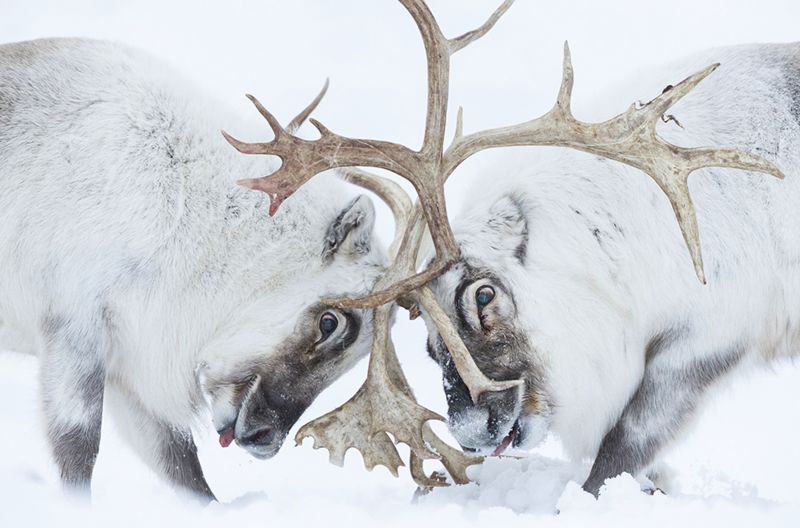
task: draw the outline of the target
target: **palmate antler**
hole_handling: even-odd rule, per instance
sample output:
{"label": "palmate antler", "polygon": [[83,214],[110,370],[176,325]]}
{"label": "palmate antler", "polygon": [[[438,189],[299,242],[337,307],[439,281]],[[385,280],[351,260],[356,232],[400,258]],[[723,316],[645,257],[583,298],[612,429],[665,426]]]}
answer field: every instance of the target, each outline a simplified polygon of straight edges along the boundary
{"label": "palmate antler", "polygon": [[[470,465],[482,462],[481,458],[469,457],[449,446],[436,436],[427,424],[428,420],[444,420],[438,414],[418,405],[398,362],[390,336],[392,306],[384,305],[374,310],[374,333],[367,380],[353,397],[337,409],[301,427],[295,438],[298,445],[308,436],[314,438],[314,448],[324,447],[330,451],[330,461],[341,466],[347,449],[354,448],[361,452],[367,469],[371,469],[378,465],[385,465],[396,477],[398,468],[404,464],[394,444],[403,442],[411,449],[410,467],[412,476],[419,485],[427,487],[446,485],[446,481],[425,475],[421,462],[426,459],[439,459],[457,484],[467,483],[466,468]],[[387,432],[391,433],[394,439],[390,438]]]}
{"label": "palmate antler", "polygon": [[[313,436],[317,447],[329,448],[332,461],[341,461],[347,448],[354,447],[363,453],[367,467],[386,465],[394,474],[402,463],[393,442],[407,443],[411,449],[411,471],[416,481],[425,486],[442,485],[442,480],[424,475],[421,460],[439,458],[457,483],[466,480],[466,466],[481,460],[471,459],[437,439],[425,422],[442,418],[417,404],[400,368],[390,337],[390,305],[395,300],[404,306],[421,305],[434,322],[475,402],[483,392],[504,390],[519,385],[519,381],[494,382],[478,369],[450,320],[425,285],[448,269],[458,259],[458,249],[448,222],[443,183],[464,160],[482,150],[506,146],[539,145],[562,146],[588,152],[638,168],[654,179],[671,203],[700,281],[705,282],[696,217],[687,186],[688,175],[701,168],[713,166],[752,170],[783,177],[774,165],[754,155],[730,149],[677,147],[657,136],[656,124],[670,108],[717,68],[715,64],[672,86],[645,105],[635,106],[603,123],[584,123],[574,118],[570,108],[573,74],[569,50],[565,44],[562,84],[554,107],[544,116],[516,125],[464,135],[461,109],[452,143],[444,150],[451,55],[486,34],[514,1],[506,0],[481,27],[454,39],[445,38],[424,0],[399,0],[415,21],[423,39],[428,64],[428,99],[423,145],[418,151],[392,142],[342,137],[312,118],[321,138],[309,141],[296,137],[253,97],[248,96],[272,128],[276,138],[266,143],[243,143],[225,134],[226,139],[241,153],[277,155],[283,160],[280,169],[271,175],[239,183],[271,195],[270,215],[275,214],[281,203],[314,175],[331,168],[364,166],[389,170],[410,181],[417,192],[418,202],[409,210],[410,201],[395,184],[362,171],[349,171],[350,180],[375,191],[388,202],[398,220],[391,253],[394,261],[369,295],[360,299],[330,299],[325,302],[340,307],[375,308],[373,341],[368,378],[357,394],[341,407],[301,428],[296,439]],[[426,225],[430,231],[437,257],[427,269],[417,274],[415,262]]]}

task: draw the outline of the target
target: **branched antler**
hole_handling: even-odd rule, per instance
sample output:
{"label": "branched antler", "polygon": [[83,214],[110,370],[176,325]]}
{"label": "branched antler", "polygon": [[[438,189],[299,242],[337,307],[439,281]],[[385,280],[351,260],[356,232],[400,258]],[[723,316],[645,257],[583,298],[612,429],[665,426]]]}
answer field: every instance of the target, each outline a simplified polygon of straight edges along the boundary
{"label": "branched antler", "polygon": [[[458,111],[455,135],[448,149],[444,149],[451,55],[485,35],[514,2],[506,0],[481,27],[452,39],[445,38],[424,0],[399,0],[415,21],[423,41],[427,58],[428,92],[424,140],[419,151],[387,141],[348,138],[333,132],[312,118],[311,122],[321,134],[318,140],[304,140],[293,135],[295,121],[286,129],[253,96],[248,96],[274,132],[274,140],[264,143],[243,143],[224,133],[226,139],[241,153],[276,155],[283,161],[280,169],[271,175],[239,183],[270,194],[270,215],[307,180],[326,169],[343,168],[344,178],[375,192],[388,204],[396,218],[395,238],[389,251],[393,262],[368,296],[358,299],[324,299],[329,304],[346,308],[374,308],[374,333],[367,380],[347,403],[301,428],[295,440],[313,436],[316,446],[329,449],[332,462],[341,464],[349,447],[360,450],[369,469],[384,464],[394,475],[403,463],[394,444],[404,442],[411,448],[410,469],[413,477],[421,486],[439,486],[447,483],[438,475],[426,476],[421,465],[424,459],[439,458],[456,483],[465,483],[467,466],[481,462],[447,445],[434,434],[426,422],[443,418],[417,403],[398,362],[390,336],[392,301],[406,307],[421,306],[433,321],[452,356],[456,368],[475,402],[484,391],[503,391],[518,386],[522,381],[497,382],[486,378],[474,362],[455,327],[425,285],[448,269],[460,255],[447,218],[443,186],[445,181],[464,160],[482,150],[506,146],[541,145],[562,146],[602,156],[638,168],[654,179],[671,203],[700,281],[705,282],[696,217],[687,186],[688,175],[701,168],[713,166],[752,170],[783,177],[774,165],[757,156],[731,149],[677,147],[663,140],[656,134],[656,124],[674,104],[717,68],[714,64],[670,88],[643,106],[632,105],[628,110],[602,123],[584,123],[574,118],[571,111],[571,95],[574,78],[569,49],[565,43],[562,82],[554,107],[541,117],[520,124],[463,135],[463,110]],[[386,169],[410,181],[419,199],[412,208],[410,199],[395,183],[353,167],[359,166]],[[427,226],[437,253],[434,261],[421,273],[416,270],[417,255]],[[299,124],[312,112],[326,89],[296,120]]]}
{"label": "branched antler", "polygon": [[411,15],[421,33],[426,52],[428,69],[428,98],[424,139],[421,149],[416,151],[399,144],[377,140],[349,138],[335,133],[314,119],[309,120],[320,131],[320,138],[312,141],[304,140],[288,133],[271,113],[253,96],[248,97],[267,121],[276,137],[268,143],[244,143],[223,132],[229,143],[242,153],[277,155],[283,163],[276,173],[261,178],[241,181],[241,185],[267,193],[270,197],[270,215],[274,215],[282,202],[294,193],[301,185],[320,172],[333,168],[365,166],[389,170],[408,180],[415,187],[436,251],[436,259],[424,272],[401,277],[381,290],[359,300],[332,300],[331,304],[346,307],[373,308],[393,301],[406,292],[415,290],[440,275],[457,260],[459,252],[448,221],[443,186],[445,175],[441,172],[449,87],[450,56],[486,34],[514,0],[506,0],[482,27],[451,40],[444,37],[432,13],[423,0],[399,0]]}
{"label": "branched antler", "polygon": [[671,203],[694,265],[698,278],[705,283],[699,236],[695,212],[688,190],[688,178],[691,173],[705,167],[725,167],[762,172],[783,179],[781,171],[773,164],[756,155],[733,149],[678,147],[663,140],[656,134],[656,125],[670,108],[717,68],[719,64],[712,65],[688,77],[642,106],[632,105],[624,112],[602,123],[584,123],[574,118],[571,111],[571,96],[574,79],[569,47],[565,42],[562,81],[555,106],[542,117],[520,124],[457,137],[444,156],[444,172],[449,175],[465,160],[479,151],[499,147],[541,145],[564,146],[612,159],[640,169],[654,179]]}
{"label": "branched antler", "polygon": [[299,445],[306,436],[314,438],[316,447],[328,448],[332,463],[341,465],[348,448],[355,448],[361,452],[366,466],[370,470],[378,465],[386,466],[396,477],[398,467],[404,465],[387,432],[391,432],[396,442],[407,444],[411,451],[412,475],[419,485],[428,487],[446,485],[446,481],[425,476],[421,464],[423,459],[440,459],[458,484],[467,482],[466,467],[479,462],[479,458],[471,458],[447,445],[432,432],[427,424],[428,420],[444,420],[441,416],[419,405],[416,401],[399,364],[390,338],[391,322],[391,306],[385,305],[375,310],[373,343],[371,352],[368,378],[355,395],[342,406],[302,427],[294,438]]}

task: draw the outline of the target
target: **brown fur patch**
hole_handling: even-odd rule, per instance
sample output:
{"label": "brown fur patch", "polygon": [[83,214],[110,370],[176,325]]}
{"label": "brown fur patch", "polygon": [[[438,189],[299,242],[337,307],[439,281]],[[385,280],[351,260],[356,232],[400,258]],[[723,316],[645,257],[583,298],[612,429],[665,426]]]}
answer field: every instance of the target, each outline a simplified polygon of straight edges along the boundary
{"label": "brown fur patch", "polygon": [[546,408],[538,394],[537,394],[529,388],[526,392],[522,402],[522,415],[538,415],[545,412]]}

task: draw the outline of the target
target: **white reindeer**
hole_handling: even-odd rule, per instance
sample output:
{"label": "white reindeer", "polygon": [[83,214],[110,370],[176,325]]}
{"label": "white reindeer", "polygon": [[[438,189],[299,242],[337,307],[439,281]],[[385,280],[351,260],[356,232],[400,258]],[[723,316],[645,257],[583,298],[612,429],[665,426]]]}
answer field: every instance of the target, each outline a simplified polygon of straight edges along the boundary
{"label": "white reindeer", "polygon": [[104,400],[123,425],[123,434],[146,463],[179,487],[209,499],[213,498],[198,461],[191,431],[208,402],[223,446],[235,441],[258,458],[275,455],[292,424],[323,389],[368,350],[371,311],[329,309],[318,302],[321,297],[368,293],[384,262],[384,252],[373,242],[373,208],[367,197],[347,198],[343,183],[323,180],[305,188],[272,219],[267,215],[267,196],[236,186],[236,180],[261,176],[276,168],[264,158],[248,158],[232,150],[218,130],[237,126],[232,116],[197,94],[169,69],[148,56],[111,43],[83,40],[41,40],[0,46],[0,317],[5,335],[41,357],[41,390],[49,440],[64,483],[71,489],[88,489],[100,439]]}
{"label": "white reindeer", "polygon": [[698,171],[689,182],[696,207],[708,284],[699,283],[669,203],[652,180],[633,168],[596,156],[558,149],[533,149],[489,170],[480,178],[492,180],[492,187],[480,183],[466,211],[453,223],[461,254],[461,261],[431,285],[481,370],[495,380],[524,379],[524,388],[484,395],[474,404],[433,324],[429,325],[428,351],[443,368],[451,431],[464,448],[499,455],[508,445],[533,446],[551,429],[575,458],[595,458],[584,488],[596,495],[606,479],[622,473],[645,474],[656,466],[661,450],[684,431],[704,399],[720,381],[749,366],[799,354],[800,343],[800,43],[781,45],[753,45],[707,51],[670,69],[639,77],[633,97],[629,88],[620,100],[629,101],[659,93],[665,85],[715,61],[723,65],[676,105],[657,130],[667,141],[680,146],[714,145],[742,149],[772,160],[787,175],[785,182],[756,173],[712,168]]}

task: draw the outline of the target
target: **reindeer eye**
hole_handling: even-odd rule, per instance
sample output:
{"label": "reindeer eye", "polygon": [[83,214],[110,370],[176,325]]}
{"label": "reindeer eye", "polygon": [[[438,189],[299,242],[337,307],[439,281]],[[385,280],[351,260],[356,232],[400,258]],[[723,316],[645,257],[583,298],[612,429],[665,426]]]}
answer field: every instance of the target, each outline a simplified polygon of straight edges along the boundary
{"label": "reindeer eye", "polygon": [[483,308],[489,304],[495,298],[495,293],[494,289],[490,286],[483,286],[476,291],[476,302],[479,308]]}
{"label": "reindeer eye", "polygon": [[322,335],[323,340],[336,330],[338,326],[338,319],[333,313],[329,312],[325,312],[322,316],[319,321],[319,328]]}

